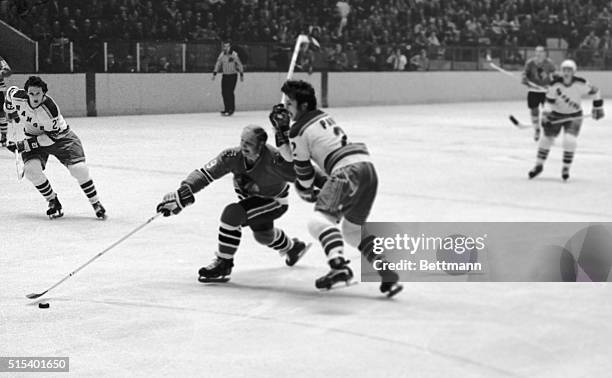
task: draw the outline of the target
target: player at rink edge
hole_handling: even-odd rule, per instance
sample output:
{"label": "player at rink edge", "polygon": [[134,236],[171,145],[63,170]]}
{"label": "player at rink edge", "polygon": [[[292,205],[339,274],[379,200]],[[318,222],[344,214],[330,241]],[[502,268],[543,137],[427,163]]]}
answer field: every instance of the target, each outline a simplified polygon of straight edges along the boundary
{"label": "player at rink edge", "polygon": [[199,270],[199,282],[228,282],[233,266],[233,261],[241,240],[242,228],[246,226],[250,227],[256,241],[279,252],[288,266],[294,266],[306,252],[310,246],[296,238],[291,239],[283,230],[274,226],[274,221],[282,216],[288,209],[289,182],[296,180],[292,164],[284,160],[275,147],[267,144],[267,133],[262,127],[255,125],[247,125],[241,133],[240,146],[226,149],[201,168],[193,171],[182,181],[178,190],[166,194],[156,210],[166,216],[180,213],[182,209],[195,202],[194,194],[229,173],[233,173],[233,184],[239,200],[226,206],[221,215],[218,237],[218,248],[211,264]]}
{"label": "player at rink edge", "polygon": [[106,219],[106,211],[100,202],[96,189],[90,174],[81,140],[70,128],[63,117],[58,106],[48,94],[48,86],[40,77],[30,76],[25,83],[23,89],[13,86],[7,90],[4,106],[5,111],[9,120],[14,123],[13,127],[23,127],[25,139],[9,143],[7,147],[10,151],[20,153],[24,163],[24,175],[37,189],[48,202],[48,209],[46,213],[51,219],[63,216],[62,206],[57,196],[44,172],[46,164],[50,155],[55,156],[69,171],[71,175],[75,178],[91,204],[97,217],[101,219]]}
{"label": "player at rink edge", "polygon": [[5,100],[6,84],[4,79],[11,76],[12,72],[10,67],[4,58],[0,56],[0,146],[5,147],[8,141],[7,136],[8,125],[6,115],[3,104]]}
{"label": "player at rink edge", "polygon": [[546,104],[542,116],[542,128],[545,135],[539,140],[535,167],[527,173],[530,179],[539,175],[543,170],[544,163],[555,140],[562,130],[564,131],[562,146],[563,150],[563,164],[561,176],[564,181],[569,179],[569,172],[574,156],[577,145],[577,140],[583,121],[582,96],[587,95],[593,97],[592,115],[593,119],[598,120],[604,117],[603,101],[600,91],[583,78],[576,76],[577,66],[573,60],[564,60],[560,67],[562,76],[557,76],[552,82],[546,95]]}
{"label": "player at rink edge", "polygon": [[[540,118],[540,106],[545,104],[546,96],[546,90],[551,82],[555,72],[555,66],[552,60],[546,56],[546,49],[542,46],[535,47],[535,56],[531,58],[526,62],[522,76],[522,83],[528,86],[527,101],[527,105],[530,111],[530,116],[534,131],[534,141],[539,141],[541,135]],[[534,84],[540,87],[534,87],[533,84]]]}
{"label": "player at rink edge", "polygon": [[[299,80],[287,80],[280,89],[286,97],[285,104],[275,105],[269,117],[275,130],[276,142],[284,158],[293,161],[297,179],[295,183],[296,190],[302,199],[315,203],[314,213],[308,222],[308,229],[312,236],[319,240],[325,252],[331,271],[315,281],[316,288],[329,289],[338,282],[349,282],[353,277],[353,273],[349,266],[349,261],[344,256],[344,241],[359,250],[369,263],[373,263],[376,259],[385,260],[384,254],[375,254],[373,250],[374,236],[370,235],[361,238],[361,227],[366,221],[374,202],[378,184],[377,174],[365,143],[351,143],[345,133],[328,114],[317,108],[317,102],[314,89],[309,83]],[[402,290],[397,273],[391,270],[378,270],[381,277],[380,291],[390,297]],[[328,175],[328,179],[320,185],[317,179],[317,172],[311,160]],[[341,222],[341,229],[337,226]]]}

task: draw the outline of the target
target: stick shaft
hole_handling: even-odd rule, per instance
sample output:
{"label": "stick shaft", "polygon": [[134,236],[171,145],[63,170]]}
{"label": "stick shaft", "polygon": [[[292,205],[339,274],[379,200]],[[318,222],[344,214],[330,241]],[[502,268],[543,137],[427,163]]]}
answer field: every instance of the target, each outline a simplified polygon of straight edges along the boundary
{"label": "stick shaft", "polygon": [[161,215],[161,213],[157,213],[157,214],[150,218],[145,222],[131,231],[127,234],[118,240],[102,251],[97,254],[86,262],[70,273],[61,280],[56,283],[44,292],[43,295],[48,292],[55,288],[68,279],[77,273],[95,260],[103,255],[127,239],[150,223],[155,219]]}
{"label": "stick shaft", "polygon": [[[293,51],[288,72],[286,77],[287,81],[291,79],[294,73],[295,67],[297,63],[297,59],[299,54],[300,47],[301,45],[307,37],[305,35],[301,34],[300,34],[297,39]],[[283,92],[281,99],[281,103],[285,103],[285,96],[286,96]]]}
{"label": "stick shaft", "polygon": [[[494,69],[501,73],[513,78],[521,80],[519,76],[500,67],[493,63],[494,62],[489,62],[490,66]],[[528,80],[527,82],[528,86],[541,91],[547,91],[547,89],[532,82]]]}

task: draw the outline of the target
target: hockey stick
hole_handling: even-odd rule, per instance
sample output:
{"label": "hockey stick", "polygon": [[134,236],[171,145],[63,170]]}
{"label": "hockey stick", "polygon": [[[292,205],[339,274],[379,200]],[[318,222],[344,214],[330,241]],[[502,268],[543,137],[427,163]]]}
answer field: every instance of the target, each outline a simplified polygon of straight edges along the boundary
{"label": "hockey stick", "polygon": [[[524,129],[533,128],[533,124],[527,124],[520,122],[517,118],[510,114],[509,118],[513,125],[520,129]],[[586,115],[561,119],[549,122],[552,124],[558,124],[570,121],[585,119],[589,118],[592,116],[590,114],[586,114]]]}
{"label": "hockey stick", "polygon": [[[300,34],[297,39],[295,45],[290,63],[289,69],[287,75],[286,80],[290,80],[292,78],[297,63],[297,59],[299,55],[300,49],[302,43],[311,43],[316,46],[320,48],[318,41],[312,37],[302,34]],[[286,99],[286,96],[283,92],[281,99],[281,103],[284,103]]]}
{"label": "hockey stick", "polygon": [[[499,72],[505,75],[513,78],[518,80],[522,79],[517,75],[502,68],[498,66],[492,61],[491,56],[487,53],[486,58],[487,62],[489,63],[490,67]],[[547,88],[538,85],[528,80],[527,81],[527,86],[533,89],[539,90],[540,91],[547,92]]]}
{"label": "hockey stick", "polygon": [[40,297],[44,295],[51,290],[58,286],[95,260],[100,257],[107,252],[143,228],[161,215],[163,213],[157,213],[157,214],[148,219],[148,220],[118,240],[102,251],[97,254],[85,263],[69,274],[61,280],[52,286],[48,289],[41,293],[32,293],[25,296],[30,299],[35,299]]}
{"label": "hockey stick", "polygon": [[[20,153],[16,149],[14,152],[16,170],[17,180],[20,181],[24,178],[24,163]],[[11,131],[11,142],[16,143],[18,139],[17,132],[18,124],[12,119],[10,123]]]}

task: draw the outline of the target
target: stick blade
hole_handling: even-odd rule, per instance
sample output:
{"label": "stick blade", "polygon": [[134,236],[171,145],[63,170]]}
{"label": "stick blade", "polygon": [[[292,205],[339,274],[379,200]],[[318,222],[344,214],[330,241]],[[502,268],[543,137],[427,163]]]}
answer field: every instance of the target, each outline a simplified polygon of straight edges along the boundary
{"label": "stick blade", "polygon": [[29,299],[35,299],[43,295],[45,293],[38,293],[40,294],[34,293],[32,293],[25,296]]}
{"label": "stick blade", "polygon": [[512,115],[511,116],[510,114],[509,119],[513,124],[517,126],[519,125],[519,121]]}

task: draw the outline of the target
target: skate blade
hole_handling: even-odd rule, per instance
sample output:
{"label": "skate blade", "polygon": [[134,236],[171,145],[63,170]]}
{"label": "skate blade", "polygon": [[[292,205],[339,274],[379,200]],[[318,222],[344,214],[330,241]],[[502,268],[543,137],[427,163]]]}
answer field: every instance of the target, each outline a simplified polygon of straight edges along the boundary
{"label": "skate blade", "polygon": [[63,217],[64,214],[62,212],[58,212],[60,213],[52,214],[48,215],[49,219],[51,219],[51,220]]}
{"label": "skate blade", "polygon": [[403,290],[403,285],[399,284],[396,284],[392,286],[392,288],[388,291],[386,292],[386,296],[387,298],[391,298]]}
{"label": "skate blade", "polygon": [[350,281],[345,281],[343,285],[342,282],[338,282],[327,288],[322,288],[319,290],[324,291],[329,291],[348,288],[356,285],[360,282],[358,281],[348,280]]}
{"label": "skate blade", "polygon": [[230,279],[230,277],[220,277],[212,278],[204,277],[200,276],[198,279],[199,282],[204,283],[225,283],[229,281]]}

